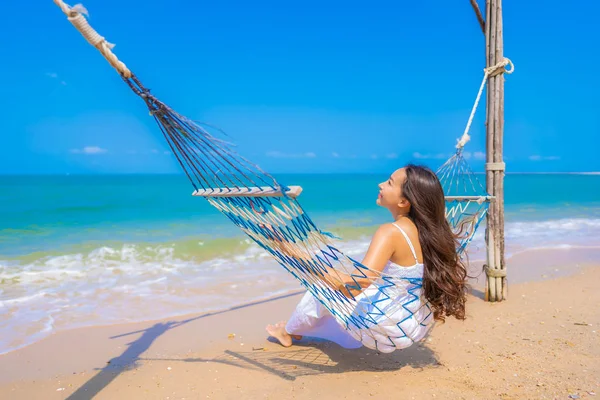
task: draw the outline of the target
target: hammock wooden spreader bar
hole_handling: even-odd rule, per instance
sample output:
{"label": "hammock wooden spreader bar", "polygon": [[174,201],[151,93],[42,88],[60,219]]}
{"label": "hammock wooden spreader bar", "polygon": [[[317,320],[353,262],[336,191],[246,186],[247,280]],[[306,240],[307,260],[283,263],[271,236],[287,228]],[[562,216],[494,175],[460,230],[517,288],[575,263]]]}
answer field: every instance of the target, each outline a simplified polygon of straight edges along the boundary
{"label": "hammock wooden spreader bar", "polygon": [[286,191],[279,190],[275,190],[270,187],[251,187],[242,189],[228,188],[204,189],[194,191],[192,195],[194,196],[207,197],[275,197],[286,196],[292,198],[298,197],[302,191],[302,187],[298,186],[288,186]]}
{"label": "hammock wooden spreader bar", "polygon": [[446,203],[447,202],[452,202],[457,201],[462,202],[466,201],[485,202],[493,201],[493,196],[478,196],[474,195],[470,196],[464,195],[466,196],[445,196]]}

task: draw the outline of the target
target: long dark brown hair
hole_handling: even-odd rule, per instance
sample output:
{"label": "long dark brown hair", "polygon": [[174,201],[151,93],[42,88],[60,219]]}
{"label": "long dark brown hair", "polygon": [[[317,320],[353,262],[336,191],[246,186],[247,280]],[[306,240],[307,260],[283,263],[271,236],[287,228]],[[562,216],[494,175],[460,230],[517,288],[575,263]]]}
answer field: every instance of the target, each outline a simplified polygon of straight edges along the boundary
{"label": "long dark brown hair", "polygon": [[433,311],[435,320],[445,321],[445,316],[453,316],[458,319],[465,320],[465,313],[467,268],[457,253],[458,241],[457,237],[453,232],[445,216],[445,204],[444,191],[438,178],[434,172],[427,167],[410,164],[405,167],[406,179],[402,186],[403,195],[412,204],[408,215],[417,228],[423,256],[424,269],[423,282],[423,291],[425,298],[429,301]]}

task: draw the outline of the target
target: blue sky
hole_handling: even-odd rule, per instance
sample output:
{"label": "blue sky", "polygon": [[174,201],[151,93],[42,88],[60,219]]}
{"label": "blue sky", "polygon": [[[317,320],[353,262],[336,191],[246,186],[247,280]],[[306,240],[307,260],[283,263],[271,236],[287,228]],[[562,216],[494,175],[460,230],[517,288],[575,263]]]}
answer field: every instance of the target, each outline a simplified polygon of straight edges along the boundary
{"label": "blue sky", "polygon": [[[114,51],[158,98],[188,117],[220,126],[238,145],[238,151],[270,172],[387,172],[411,160],[437,167],[450,155],[465,125],[483,73],[485,41],[468,0],[453,2],[377,2],[319,1],[287,2],[262,0],[217,2],[85,0],[92,25],[115,46]],[[7,2],[0,17],[0,44],[6,56],[0,66],[0,107],[3,111],[3,144],[0,148],[0,173],[96,173],[179,172],[178,167],[142,101],[135,96],[95,49],[86,43],[51,0],[36,2],[25,15],[21,3]],[[514,74],[507,76],[505,114],[505,157],[508,171],[600,171],[598,152],[600,128],[600,79],[594,66],[600,62],[596,49],[600,34],[586,16],[599,14],[600,3],[591,1],[567,9],[564,2],[553,0],[543,2],[504,2],[505,53],[517,66]],[[472,127],[472,141],[466,146],[474,169],[483,170],[485,108],[483,102]]]}

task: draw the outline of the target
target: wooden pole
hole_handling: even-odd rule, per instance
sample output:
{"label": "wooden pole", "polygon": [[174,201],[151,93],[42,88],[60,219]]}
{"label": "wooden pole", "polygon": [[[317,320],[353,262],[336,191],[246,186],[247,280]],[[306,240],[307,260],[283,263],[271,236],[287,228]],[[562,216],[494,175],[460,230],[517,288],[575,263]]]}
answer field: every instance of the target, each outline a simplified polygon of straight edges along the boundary
{"label": "wooden pole", "polygon": [[475,13],[483,33],[485,34],[485,23],[482,15],[476,0],[470,0],[471,5]]}
{"label": "wooden pole", "polygon": [[[504,111],[504,73],[498,73],[489,77],[487,90],[486,145],[487,154],[486,165],[486,180],[487,192],[495,199],[490,204],[487,218],[486,237],[488,249],[486,275],[486,298],[490,301],[501,301],[507,298],[506,270],[504,255],[504,177],[503,146]],[[486,64],[488,68],[504,60],[503,51],[502,10],[502,0],[486,0],[486,21],[485,25],[486,45]]]}

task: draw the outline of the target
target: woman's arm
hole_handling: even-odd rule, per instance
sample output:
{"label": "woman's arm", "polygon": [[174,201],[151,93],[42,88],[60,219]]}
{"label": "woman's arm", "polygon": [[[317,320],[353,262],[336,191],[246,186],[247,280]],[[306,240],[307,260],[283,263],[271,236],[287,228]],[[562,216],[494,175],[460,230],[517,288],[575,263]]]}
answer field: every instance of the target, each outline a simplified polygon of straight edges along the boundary
{"label": "woman's arm", "polygon": [[[369,268],[360,270],[366,277],[353,277],[349,274],[342,272],[337,269],[325,274],[321,279],[330,287],[335,290],[339,290],[349,297],[355,296],[372,283],[373,279],[379,276],[394,253],[393,239],[394,235],[398,231],[390,224],[386,224],[379,227],[375,233],[361,264]],[[259,226],[267,229],[272,232],[274,237],[272,244],[280,251],[290,256],[297,257],[303,255],[298,253],[293,244],[287,243],[281,235],[269,224],[260,224]],[[355,287],[347,289],[347,285]],[[360,288],[357,288],[357,283]]]}

